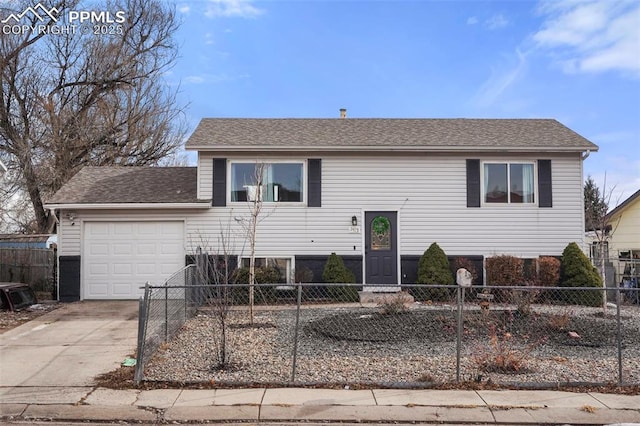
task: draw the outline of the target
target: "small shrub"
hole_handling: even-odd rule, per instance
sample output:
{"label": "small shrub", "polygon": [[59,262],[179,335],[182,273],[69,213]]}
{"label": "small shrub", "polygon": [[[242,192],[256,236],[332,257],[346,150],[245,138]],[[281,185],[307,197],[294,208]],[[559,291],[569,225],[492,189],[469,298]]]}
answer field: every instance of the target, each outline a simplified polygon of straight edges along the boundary
{"label": "small shrub", "polygon": [[525,315],[529,315],[532,313],[531,306],[539,297],[540,291],[536,289],[530,288],[537,285],[535,280],[526,280],[523,282],[523,286],[522,290],[518,289],[511,290],[510,296],[512,302],[516,304],[517,310],[520,314]]}
{"label": "small shrub", "polygon": [[566,331],[570,323],[573,314],[573,310],[565,309],[562,313],[558,314],[550,315],[548,319],[548,327],[555,331]]}
{"label": "small shrub", "polygon": [[537,259],[537,285],[542,286],[554,287],[558,285],[560,278],[560,261],[553,257],[544,257],[544,256]]}
{"label": "small shrub", "polygon": [[[523,284],[524,278],[524,261],[517,257],[504,255],[487,258],[485,264],[487,284],[491,286],[515,286]],[[507,303],[511,301],[512,295],[509,290],[493,290],[495,297],[494,301],[497,303]]]}
{"label": "small shrub", "polygon": [[[479,370],[486,372],[511,373],[523,373],[528,370],[531,353],[534,349],[544,342],[544,338],[532,342],[529,335],[514,335],[510,330],[514,329],[514,317],[512,312],[509,312],[504,321],[498,323],[494,322],[487,323],[488,331],[489,343],[483,347],[480,347],[475,350],[472,359]],[[522,343],[517,343],[519,339]]]}
{"label": "small shrub", "polygon": [[[576,243],[572,242],[563,251],[560,270],[560,286],[564,287],[585,288],[603,288],[602,280],[597,270]],[[566,302],[589,306],[601,306],[603,301],[603,296],[602,292],[593,290],[587,291],[571,290],[562,293],[562,300]]]}
{"label": "small shrub", "polygon": [[[355,283],[355,274],[345,266],[342,258],[335,253],[331,253],[324,267],[322,278],[325,283],[336,284],[346,284]],[[338,301],[357,301],[358,297],[357,288],[354,286],[328,286],[327,291],[331,298]]]}
{"label": "small shrub", "polygon": [[393,315],[402,313],[408,311],[409,307],[413,300],[409,294],[405,292],[400,292],[396,294],[384,297],[378,305],[383,315]]}
{"label": "small shrub", "polygon": [[[249,287],[245,284],[249,284],[249,268],[243,267],[235,270],[232,276],[232,282],[235,284],[244,284],[233,289],[233,300],[237,303],[248,303],[249,299]],[[255,267],[255,278],[256,284],[275,284],[285,282],[285,278],[281,276],[277,269],[270,267]],[[271,286],[254,286],[254,302],[258,304],[272,303],[276,300],[275,291],[275,287]]]}
{"label": "small shrub", "polygon": [[[417,283],[429,285],[453,285],[455,281],[445,252],[434,241],[424,253],[419,261]],[[446,288],[432,288],[418,287],[414,289],[414,296],[419,300],[426,300],[443,301],[450,300],[452,291]]]}
{"label": "small shrub", "polygon": [[[534,260],[530,265],[530,270],[528,275],[533,285],[541,287],[554,287],[558,286],[560,275],[560,261],[553,257],[542,256]],[[553,298],[553,291],[549,290],[541,290],[537,298],[537,302],[545,302]]]}
{"label": "small shrub", "polygon": [[312,283],[314,275],[312,270],[306,266],[302,266],[304,267],[296,268],[294,275],[296,284],[297,283]]}
{"label": "small shrub", "polygon": [[525,371],[527,367],[528,352],[515,348],[513,341],[513,337],[511,333],[498,328],[494,325],[490,325],[489,345],[477,351],[473,356],[473,361],[478,369],[485,372],[512,373],[519,373]]}

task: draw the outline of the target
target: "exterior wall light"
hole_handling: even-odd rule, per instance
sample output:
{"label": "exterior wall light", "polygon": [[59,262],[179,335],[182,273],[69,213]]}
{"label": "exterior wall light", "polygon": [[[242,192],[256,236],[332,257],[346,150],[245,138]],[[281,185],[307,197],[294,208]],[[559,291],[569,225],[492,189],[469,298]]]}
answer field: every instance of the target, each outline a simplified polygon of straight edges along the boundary
{"label": "exterior wall light", "polygon": [[352,216],[351,220],[352,226],[357,226],[358,222],[357,218],[354,214],[354,216]]}

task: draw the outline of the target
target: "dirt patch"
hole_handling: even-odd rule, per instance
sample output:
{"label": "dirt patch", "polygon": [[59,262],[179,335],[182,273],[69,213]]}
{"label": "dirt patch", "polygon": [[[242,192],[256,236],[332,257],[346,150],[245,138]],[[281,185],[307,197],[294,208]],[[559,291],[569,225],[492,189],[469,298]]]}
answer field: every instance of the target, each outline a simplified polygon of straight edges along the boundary
{"label": "dirt patch", "polygon": [[29,308],[15,312],[11,311],[0,311],[0,334],[5,332],[32,320],[56,309],[61,306],[58,302],[48,301],[33,306]]}
{"label": "dirt patch", "polygon": [[[134,382],[135,367],[121,367],[113,371],[104,374],[96,378],[96,386],[112,389],[140,389],[144,390],[163,389],[206,389],[249,388],[254,387],[271,388],[292,386],[285,383],[259,383],[253,384],[247,383],[237,386],[212,381],[192,383],[151,381],[142,383],[136,386]],[[627,395],[640,395],[640,386],[636,385],[621,386],[613,384],[596,386],[580,385],[562,385],[551,387],[506,386],[488,382],[463,381],[459,383],[426,383],[422,386],[411,386],[415,388],[419,388],[439,390],[491,390],[510,389],[521,390],[525,389],[540,390],[544,389],[583,393],[592,392]],[[326,383],[321,385],[312,385],[296,384],[294,387],[332,389],[344,389],[344,383]],[[352,383],[348,387],[353,390],[363,390],[384,388],[384,386],[378,385]]]}

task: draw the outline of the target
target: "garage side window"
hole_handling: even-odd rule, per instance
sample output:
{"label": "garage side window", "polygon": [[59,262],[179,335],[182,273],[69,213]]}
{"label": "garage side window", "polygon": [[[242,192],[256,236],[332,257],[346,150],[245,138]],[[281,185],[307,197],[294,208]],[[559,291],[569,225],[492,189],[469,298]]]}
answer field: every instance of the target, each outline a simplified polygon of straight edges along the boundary
{"label": "garage side window", "polygon": [[231,162],[231,168],[230,197],[232,202],[252,201],[258,199],[267,202],[301,203],[304,199],[304,164],[299,162],[256,163],[251,162]]}

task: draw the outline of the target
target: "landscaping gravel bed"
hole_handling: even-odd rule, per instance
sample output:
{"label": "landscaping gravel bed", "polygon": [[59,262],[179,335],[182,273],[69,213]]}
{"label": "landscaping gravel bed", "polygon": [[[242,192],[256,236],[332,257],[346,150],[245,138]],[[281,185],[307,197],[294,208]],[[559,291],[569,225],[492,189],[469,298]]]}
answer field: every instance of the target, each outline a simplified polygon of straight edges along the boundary
{"label": "landscaping gravel bed", "polygon": [[[371,384],[402,385],[453,382],[456,378],[456,312],[454,306],[414,304],[408,312],[384,315],[374,306],[308,306],[300,311],[295,382],[302,384]],[[532,313],[525,316],[512,309],[493,310],[487,313],[476,309],[465,310],[462,342],[461,380],[517,384],[585,382],[590,383],[612,383],[618,380],[617,324],[614,309],[604,318],[600,308],[545,306],[534,306]],[[290,307],[272,308],[257,307],[253,326],[249,326],[249,313],[243,309],[230,312],[226,320],[229,364],[219,366],[219,323],[206,309],[187,322],[173,341],[162,346],[145,368],[145,379],[150,381],[223,383],[230,384],[280,384],[290,382],[292,377],[296,311]],[[640,383],[640,306],[623,308],[621,326],[624,383]],[[489,366],[504,357],[518,367],[507,372]]]}

